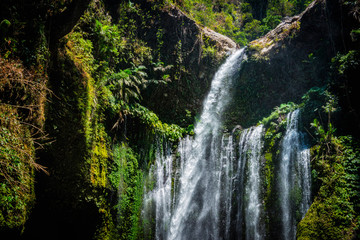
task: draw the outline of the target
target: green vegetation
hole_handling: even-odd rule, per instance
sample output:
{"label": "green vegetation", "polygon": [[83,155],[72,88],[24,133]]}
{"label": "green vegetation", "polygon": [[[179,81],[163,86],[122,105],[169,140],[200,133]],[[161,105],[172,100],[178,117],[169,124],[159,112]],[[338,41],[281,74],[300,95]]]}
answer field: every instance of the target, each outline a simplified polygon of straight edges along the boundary
{"label": "green vegetation", "polygon": [[[45,168],[36,162],[36,157],[35,150],[43,147],[45,136],[44,132],[42,128],[45,119],[44,106],[47,91],[44,70],[39,66],[34,66],[29,69],[25,67],[21,61],[17,60],[7,59],[6,52],[4,57],[0,54],[0,229],[3,230],[13,229],[22,230],[29,216],[35,199],[34,186],[34,170],[42,170],[46,172]],[[4,24],[10,28],[10,24],[1,22],[2,29]]]}
{"label": "green vegetation", "polygon": [[174,124],[168,125],[170,124],[163,123],[160,121],[156,114],[155,114],[146,108],[138,104],[131,108],[130,114],[133,116],[138,117],[143,124],[150,127],[151,131],[155,134],[159,135],[160,136],[164,136],[168,139],[173,142],[177,142],[183,135],[185,132],[185,130]]}
{"label": "green vegetation", "polygon": [[[358,147],[358,143],[348,136],[336,136],[336,130],[333,125],[332,120],[332,115],[338,110],[339,106],[336,97],[329,92],[318,88],[309,91],[303,98],[305,102],[305,109],[309,109],[309,104],[322,120],[322,124],[316,117],[310,124],[314,132],[312,135],[315,141],[315,145],[311,149],[311,155],[313,158],[311,162],[313,185],[314,201],[304,219],[298,224],[297,239],[354,239],[360,226],[359,203],[358,190],[359,192],[359,176],[354,172],[358,172],[360,166],[359,161],[360,153]],[[322,98],[323,102],[320,108],[318,100]]]}
{"label": "green vegetation", "polygon": [[[319,188],[313,203],[303,220],[299,223],[297,235],[298,239],[353,239],[360,225],[358,190],[359,192],[359,176],[354,172],[358,171],[360,166],[359,161],[360,153],[358,147],[354,143],[351,137],[331,137],[331,139],[325,142],[321,142],[312,148],[312,154],[315,158],[312,162],[313,176]],[[326,139],[326,135],[322,134],[322,139]]]}
{"label": "green vegetation", "polygon": [[[74,29],[58,42],[49,59],[49,44],[45,22],[36,22],[35,28],[37,44],[32,38],[22,39],[25,33],[25,24],[18,21],[23,17],[16,14],[22,10],[18,5],[11,18],[0,21],[0,94],[1,131],[0,135],[1,163],[0,169],[1,187],[0,230],[21,229],[27,220],[34,201],[34,169],[45,169],[35,162],[35,144],[45,147],[43,151],[50,161],[45,163],[55,174],[49,176],[49,186],[45,186],[41,193],[51,199],[49,204],[54,206],[41,211],[53,211],[54,218],[69,218],[76,219],[81,211],[88,212],[93,211],[92,206],[96,206],[96,215],[89,215],[89,222],[99,222],[95,229],[88,229],[96,239],[138,239],[141,234],[140,222],[143,188],[143,175],[153,158],[152,140],[156,134],[176,143],[185,131],[177,125],[163,123],[156,114],[140,104],[143,90],[149,86],[166,84],[174,77],[182,73],[178,71],[182,65],[180,40],[178,46],[178,69],[172,72],[172,65],[166,65],[160,60],[161,40],[161,31],[158,35],[159,49],[154,50],[136,36],[138,27],[133,15],[144,16],[139,10],[141,6],[127,3],[121,3],[118,22],[112,19],[103,1],[93,1],[80,19]],[[134,121],[143,127],[137,130],[146,129],[148,135],[142,147],[132,136],[130,141],[125,135],[126,125]],[[47,1],[38,5],[47,10],[45,19],[71,7],[71,0],[58,3]],[[47,132],[55,141],[49,145],[43,146],[45,114]],[[143,146],[149,146],[148,153],[144,154]],[[20,61],[13,58],[22,58],[26,62],[26,66]],[[165,5],[155,5],[155,10]],[[108,197],[116,194],[116,200]],[[47,83],[53,91],[46,88]],[[60,203],[56,196],[63,199]],[[136,152],[140,150],[142,155]]]}
{"label": "green vegetation", "polygon": [[[280,142],[286,129],[286,114],[300,106],[302,112],[299,128],[308,133],[308,139],[312,141],[311,156],[313,202],[305,217],[298,223],[297,239],[352,239],[358,237],[356,234],[360,227],[359,203],[360,179],[358,173],[360,169],[360,157],[359,144],[352,136],[338,136],[334,127],[337,123],[335,116],[339,109],[338,99],[328,90],[324,88],[312,88],[302,97],[302,102],[298,105],[291,102],[275,108],[269,117],[264,118],[260,123],[264,124],[266,130],[264,138],[264,152],[265,164],[263,169],[264,183],[264,194],[265,210],[270,212],[269,223],[279,221],[278,217],[272,208],[276,201],[276,194],[273,190],[276,183],[274,176],[279,155]],[[295,190],[292,194],[295,202],[300,192]]]}
{"label": "green vegetation", "polygon": [[282,104],[278,107],[275,107],[273,111],[269,116],[264,118],[258,123],[264,125],[265,129],[263,154],[265,159],[265,162],[262,174],[264,177],[263,185],[264,193],[264,203],[265,209],[268,213],[266,221],[269,227],[272,221],[279,221],[278,216],[274,211],[274,206],[279,203],[276,202],[277,197],[276,190],[276,183],[275,174],[277,170],[277,166],[280,153],[281,140],[285,133],[287,120],[286,117],[288,113],[295,110],[299,106],[292,102],[286,104]]}
{"label": "green vegetation", "polygon": [[265,126],[273,125],[275,123],[279,124],[283,122],[285,120],[286,116],[286,114],[294,110],[298,107],[295,103],[291,102],[290,102],[286,104],[282,104],[278,107],[275,107],[274,111],[269,115],[271,116],[264,118],[261,122],[260,120],[260,124],[262,124]]}
{"label": "green vegetation", "polygon": [[272,0],[268,1],[252,0],[239,1],[225,0],[203,0],[199,1],[189,0],[174,1],[179,7],[187,13],[199,23],[233,39],[239,44],[244,46],[249,42],[265,34],[278,25],[284,16],[292,16],[301,12],[313,1],[309,0]]}
{"label": "green vegetation", "polygon": [[210,59],[215,57],[216,53],[216,51],[215,47],[210,44],[209,43],[209,38],[203,36],[202,39],[202,40],[204,44],[202,46],[202,58],[210,58]]}
{"label": "green vegetation", "polygon": [[138,239],[142,232],[140,224],[140,217],[142,204],[143,186],[143,173],[138,167],[137,156],[129,147],[124,144],[119,145],[115,145],[113,151],[114,168],[110,176],[113,186],[118,189],[119,201],[116,207],[118,211],[117,224],[117,230],[120,235],[120,239]]}
{"label": "green vegetation", "polygon": [[[360,66],[359,57],[360,59],[359,54],[360,54],[358,50],[351,50],[345,54],[342,54],[338,53],[337,56],[332,59],[333,66],[337,71],[337,72],[340,76],[352,73],[350,72]],[[351,32],[355,32],[359,30],[354,30]]]}
{"label": "green vegetation", "polygon": [[20,123],[19,116],[13,108],[0,106],[0,157],[1,161],[0,174],[0,229],[13,228],[17,228],[21,229],[25,223],[32,207],[35,198],[34,191],[34,168],[39,166],[35,162],[35,154],[34,143],[27,128]]}
{"label": "green vegetation", "polygon": [[[57,137],[57,141],[50,150],[56,160],[55,168],[62,169],[68,178],[68,182],[56,183],[67,189],[75,182],[77,183],[70,195],[77,201],[82,199],[96,206],[101,220],[95,234],[95,239],[138,239],[142,233],[140,222],[143,188],[143,175],[151,161],[151,145],[155,135],[162,136],[170,141],[177,142],[185,131],[177,125],[163,123],[156,114],[140,104],[142,91],[151,84],[166,84],[169,78],[166,73],[169,69],[161,62],[153,62],[153,50],[142,41],[135,37],[136,25],[126,17],[121,18],[117,24],[112,20],[102,2],[93,2],[72,31],[62,41],[65,51],[57,55],[59,64],[61,68],[56,75],[61,77],[51,79],[57,96],[61,101],[55,99],[50,112],[51,125],[58,127],[51,131]],[[70,168],[64,169],[61,150],[63,145],[69,147],[75,145],[77,150],[65,153],[67,161],[73,163]],[[129,3],[124,3],[121,8],[126,16],[137,11]],[[127,138],[126,129],[131,127],[136,122],[138,128]],[[147,135],[143,142],[134,137],[146,130]],[[67,135],[79,139],[76,143],[67,141]],[[65,114],[58,118],[52,118],[60,112],[68,112],[71,107],[70,114]],[[108,195],[114,195],[116,200],[110,199]],[[69,73],[73,76],[70,78],[63,77]],[[148,76],[159,77],[155,79]],[[64,208],[69,207],[65,203]]]}

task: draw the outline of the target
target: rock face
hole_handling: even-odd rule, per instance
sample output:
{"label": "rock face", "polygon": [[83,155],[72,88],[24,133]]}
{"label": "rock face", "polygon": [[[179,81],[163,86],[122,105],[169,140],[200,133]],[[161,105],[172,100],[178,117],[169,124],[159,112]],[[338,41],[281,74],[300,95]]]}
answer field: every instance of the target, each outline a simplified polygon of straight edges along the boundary
{"label": "rock face", "polygon": [[228,125],[235,123],[245,127],[251,126],[269,114],[274,107],[289,101],[299,102],[302,95],[312,87],[324,85],[329,77],[331,58],[340,52],[353,47],[355,43],[351,41],[350,33],[358,24],[357,20],[348,14],[350,10],[338,1],[330,1],[318,0],[311,3],[304,12],[291,18],[284,19],[282,23],[263,37],[250,43],[247,51],[248,60],[243,66],[242,73],[238,80],[235,90],[235,99],[228,113],[229,121]]}
{"label": "rock face", "polygon": [[[321,12],[321,7],[318,1],[313,1],[308,7],[305,11],[300,14],[293,17],[288,17],[284,18],[282,22],[274,29],[269,32],[264,36],[250,43],[250,47],[254,48],[258,51],[254,52],[256,56],[264,58],[276,55],[286,42],[286,40],[295,38],[295,41],[299,41],[299,35],[304,35],[305,31],[308,38],[305,42],[312,40],[313,45],[317,44],[321,41],[315,41],[320,39],[319,35],[327,36],[327,28],[324,24],[326,23],[326,19],[323,19],[325,14]],[[315,14],[318,16],[312,19],[306,19]],[[311,34],[308,34],[308,29],[311,32]],[[311,24],[311,30],[309,28]]]}
{"label": "rock face", "polygon": [[[237,48],[236,43],[229,38],[213,31],[207,28],[202,28],[192,19],[187,16],[175,6],[169,6],[164,8],[159,12],[153,12],[148,2],[142,2],[140,6],[148,12],[148,16],[154,16],[145,23],[147,27],[140,29],[140,37],[145,41],[154,49],[159,49],[159,60],[165,63],[165,65],[173,65],[172,81],[165,86],[157,87],[150,87],[144,95],[145,104],[151,109],[158,114],[161,119],[170,122],[174,122],[181,125],[186,125],[193,122],[193,116],[200,110],[201,104],[205,94],[209,88],[211,79],[217,68],[226,56],[233,50]],[[188,119],[183,119],[186,114],[185,109],[191,112],[192,117]]]}
{"label": "rock face", "polygon": [[[329,56],[348,47],[351,45],[350,36],[350,31],[356,24],[355,19],[348,15],[350,10],[337,1],[332,1],[318,0],[311,3],[304,12],[296,16],[290,18],[286,18],[274,29],[261,38],[250,43],[250,48],[252,47],[258,50],[259,57],[275,57],[287,53],[287,52],[299,54],[299,50],[302,49],[304,55],[308,52],[313,52],[320,48],[325,43],[328,49],[327,53]],[[286,49],[288,46],[294,49],[290,51]],[[336,10],[340,8],[340,12]]]}
{"label": "rock face", "polygon": [[263,37],[254,41],[250,43],[250,47],[251,45],[260,51],[255,56],[262,57],[267,57],[272,54],[273,55],[279,47],[281,47],[283,42],[281,41],[289,36],[293,36],[300,31],[300,15],[292,17],[284,19],[284,21],[279,24],[276,28],[272,30]]}
{"label": "rock face", "polygon": [[203,34],[214,42],[216,47],[219,51],[221,55],[225,55],[226,54],[230,51],[230,52],[237,48],[237,46],[235,42],[228,37],[227,37],[212,30],[206,27],[205,26],[202,30]]}

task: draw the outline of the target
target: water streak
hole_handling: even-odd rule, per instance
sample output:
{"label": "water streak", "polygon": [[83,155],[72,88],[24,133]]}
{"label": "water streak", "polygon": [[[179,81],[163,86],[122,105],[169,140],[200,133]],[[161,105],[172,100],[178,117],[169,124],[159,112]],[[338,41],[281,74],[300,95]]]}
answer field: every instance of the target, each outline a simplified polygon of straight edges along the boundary
{"label": "water streak", "polygon": [[[280,160],[279,181],[279,188],[282,218],[282,225],[283,239],[286,240],[296,239],[296,223],[304,216],[310,205],[310,188],[311,184],[310,171],[310,164],[309,166],[310,156],[309,149],[303,144],[303,134],[298,129],[299,113],[299,109],[287,114],[287,129],[282,143]],[[300,214],[300,216],[296,217],[297,210]]]}
{"label": "water streak", "polygon": [[151,178],[150,181],[154,181],[155,185],[154,189],[145,195],[143,215],[149,215],[143,217],[146,219],[150,219],[155,218],[156,222],[155,232],[155,236],[156,240],[167,239],[168,234],[169,230],[169,225],[171,217],[172,199],[172,185],[173,163],[173,157],[171,153],[171,148],[168,143],[160,144],[160,141],[157,142],[156,157],[156,161],[154,165],[151,169],[149,174]]}
{"label": "water streak", "polygon": [[233,136],[224,134],[222,138],[221,147],[221,152],[220,165],[222,166],[221,173],[221,177],[219,180],[219,184],[220,184],[219,188],[221,201],[220,204],[221,209],[219,215],[223,217],[221,224],[222,229],[223,227],[223,232],[220,232],[220,236],[224,236],[224,239],[230,239],[231,231],[231,224],[232,222],[231,215],[233,208],[232,209],[233,187],[234,182],[233,173],[233,163],[235,158],[234,153]]}
{"label": "water streak", "polygon": [[237,226],[239,228],[238,233],[238,239],[242,239],[243,231],[243,223],[245,223],[245,239],[250,240],[258,240],[263,239],[264,223],[260,219],[263,210],[262,203],[260,199],[261,186],[260,181],[260,162],[261,152],[263,145],[262,139],[263,133],[263,126],[261,125],[257,127],[246,129],[241,135],[239,146],[239,152],[238,171],[237,175],[239,178],[239,187],[240,189],[238,197],[238,203]]}

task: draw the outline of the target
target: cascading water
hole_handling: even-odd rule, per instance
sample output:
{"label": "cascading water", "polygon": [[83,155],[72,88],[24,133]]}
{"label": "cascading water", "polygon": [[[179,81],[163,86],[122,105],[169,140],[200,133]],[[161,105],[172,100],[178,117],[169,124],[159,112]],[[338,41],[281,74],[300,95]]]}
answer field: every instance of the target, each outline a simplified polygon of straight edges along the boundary
{"label": "cascading water", "polygon": [[234,152],[233,139],[232,134],[228,136],[224,134],[222,138],[221,147],[221,151],[220,166],[222,166],[219,182],[221,185],[219,188],[220,192],[220,196],[222,204],[221,207],[220,212],[224,213],[224,217],[220,225],[224,227],[224,233],[220,232],[220,235],[224,236],[224,239],[229,239],[231,234],[231,216],[232,208],[233,186],[233,162],[235,157]]}
{"label": "cascading water", "polygon": [[199,122],[195,128],[195,136],[187,155],[182,161],[183,166],[179,181],[180,186],[171,222],[169,239],[175,240],[184,239],[219,239],[219,220],[222,168],[220,159],[221,139],[220,128],[222,123],[221,118],[223,112],[230,99],[229,93],[235,74],[239,71],[241,62],[244,55],[244,48],[232,54],[220,68],[215,75],[211,85],[210,91],[204,102],[204,108]]}
{"label": "cascading water", "polygon": [[[282,217],[283,239],[286,240],[296,239],[296,224],[299,217],[303,218],[310,205],[310,188],[311,184],[310,169],[310,154],[309,149],[303,144],[303,134],[298,129],[299,109],[287,114],[287,129],[282,143],[280,161],[279,182],[279,189]],[[300,212],[300,216],[296,216],[295,211]]]}
{"label": "cascading water", "polygon": [[254,128],[250,128],[243,131],[240,138],[239,149],[239,157],[237,175],[240,190],[238,194],[237,233],[237,239],[241,239],[243,234],[243,221],[245,224],[245,238],[248,240],[258,240],[263,239],[264,224],[260,221],[260,217],[262,209],[262,204],[260,198],[260,161],[262,146],[262,142],[263,126],[261,125]]}
{"label": "cascading water", "polygon": [[173,157],[171,153],[171,149],[169,145],[165,142],[164,144],[157,143],[156,156],[156,161],[154,165],[151,169],[149,175],[155,183],[154,189],[147,194],[144,199],[144,208],[143,215],[151,215],[149,216],[143,216],[144,218],[149,219],[155,218],[156,223],[155,232],[155,236],[157,240],[166,239],[167,237],[171,216],[172,198],[172,185],[173,163]]}
{"label": "cascading water", "polygon": [[[244,56],[244,48],[232,54],[219,69],[213,79],[209,93],[204,102],[204,108],[200,120],[195,128],[195,138],[187,137],[180,141],[178,150],[179,158],[176,164],[176,173],[173,170],[171,154],[159,151],[155,165],[150,174],[154,179],[155,185],[152,191],[145,194],[144,200],[143,219],[156,219],[155,233],[148,233],[156,239],[171,239],[175,240],[186,239],[220,239],[220,224],[225,226],[225,232],[229,233],[230,223],[230,211],[231,207],[232,167],[233,149],[231,136],[223,137],[221,133],[222,114],[230,99],[230,90],[233,80],[240,69],[240,65]],[[225,212],[225,220],[220,219],[220,211]],[[220,204],[220,199],[224,200],[224,204]]]}

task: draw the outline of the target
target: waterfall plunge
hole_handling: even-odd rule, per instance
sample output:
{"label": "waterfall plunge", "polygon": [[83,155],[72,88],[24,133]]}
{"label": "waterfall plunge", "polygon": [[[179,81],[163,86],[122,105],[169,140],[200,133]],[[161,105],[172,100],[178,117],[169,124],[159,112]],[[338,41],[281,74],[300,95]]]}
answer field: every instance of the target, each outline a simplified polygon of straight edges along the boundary
{"label": "waterfall plunge", "polygon": [[204,108],[199,122],[195,128],[195,138],[186,144],[191,146],[186,157],[182,161],[183,166],[179,181],[180,187],[171,222],[169,239],[173,240],[188,239],[219,239],[219,203],[221,192],[221,177],[222,167],[219,161],[221,147],[219,143],[221,140],[220,128],[222,123],[221,117],[224,110],[230,99],[229,94],[233,78],[239,70],[242,59],[244,55],[244,48],[231,55],[216,73],[212,82],[210,91],[204,102]]}

